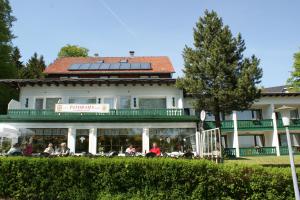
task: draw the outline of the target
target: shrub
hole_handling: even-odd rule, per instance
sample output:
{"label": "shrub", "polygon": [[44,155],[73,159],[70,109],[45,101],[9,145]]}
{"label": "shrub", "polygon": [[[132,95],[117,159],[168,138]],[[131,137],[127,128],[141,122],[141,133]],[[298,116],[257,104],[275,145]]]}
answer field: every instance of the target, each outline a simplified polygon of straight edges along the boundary
{"label": "shrub", "polygon": [[140,158],[36,158],[12,157],[12,158],[0,158],[0,198],[27,199],[43,199],[47,200],[56,199],[87,199],[91,200],[96,199],[170,199],[285,199],[294,199],[291,175],[289,169],[279,168],[265,168],[258,166],[251,166],[231,164],[229,165],[215,164],[209,161],[201,160],[181,160],[156,158],[152,159]]}

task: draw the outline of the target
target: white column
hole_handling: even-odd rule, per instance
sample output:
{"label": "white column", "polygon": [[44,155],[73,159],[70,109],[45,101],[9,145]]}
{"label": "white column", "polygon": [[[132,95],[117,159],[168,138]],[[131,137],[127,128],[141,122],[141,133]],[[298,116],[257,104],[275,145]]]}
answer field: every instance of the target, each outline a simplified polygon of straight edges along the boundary
{"label": "white column", "polygon": [[145,153],[149,152],[149,128],[143,128],[143,129],[142,137],[143,153],[147,152]]}
{"label": "white column", "polygon": [[178,100],[178,108],[181,109],[183,108],[183,99],[180,97]]}
{"label": "white column", "polygon": [[68,137],[67,141],[68,139],[67,143],[69,144],[67,144],[69,149],[71,150],[69,151],[75,153],[76,136],[76,129],[74,128],[68,128]]}
{"label": "white column", "polygon": [[195,134],[196,140],[196,154],[202,156],[201,151],[201,146],[200,148],[201,143],[200,139],[201,141],[201,139],[199,130],[198,132],[197,130]]}
{"label": "white column", "polygon": [[233,148],[236,148],[236,157],[240,157],[239,146],[238,130],[237,116],[237,112],[235,111],[233,111],[232,116],[234,127],[233,142]]}
{"label": "white column", "polygon": [[269,105],[271,106],[272,114],[273,125],[272,144],[273,147],[276,147],[276,152],[277,156],[280,156],[279,142],[278,135],[277,124],[276,115],[275,111],[274,104]]}
{"label": "white column", "polygon": [[98,153],[97,152],[97,135],[96,128],[93,128],[89,129],[89,153],[94,154]]}

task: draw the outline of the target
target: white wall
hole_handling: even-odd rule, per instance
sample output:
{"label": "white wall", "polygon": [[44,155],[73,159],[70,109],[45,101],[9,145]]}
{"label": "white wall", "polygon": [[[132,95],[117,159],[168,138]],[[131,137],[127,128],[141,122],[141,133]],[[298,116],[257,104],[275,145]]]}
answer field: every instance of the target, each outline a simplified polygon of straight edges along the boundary
{"label": "white wall", "polygon": [[[20,97],[21,107],[25,109],[26,98],[30,99],[29,100],[28,109],[34,109],[35,102],[35,98],[45,97],[58,97],[62,98],[61,103],[68,103],[70,97],[93,97],[97,98],[113,97],[117,99],[120,96],[131,96],[132,100],[131,103],[133,108],[133,98],[148,97],[166,98],[167,102],[167,108],[174,108],[182,107],[182,103],[183,95],[182,91],[172,86],[161,85],[161,86],[153,84],[152,86],[148,85],[143,86],[139,85],[134,86],[130,85],[126,86],[122,85],[117,86],[113,85],[109,86],[105,85],[100,86],[96,85],[91,86],[87,85],[83,86],[79,85],[73,86],[72,85],[66,86],[61,85],[59,86],[26,86],[21,88]],[[175,101],[176,103],[175,107],[172,106],[172,97],[175,97]],[[137,105],[138,107],[138,100]]]}

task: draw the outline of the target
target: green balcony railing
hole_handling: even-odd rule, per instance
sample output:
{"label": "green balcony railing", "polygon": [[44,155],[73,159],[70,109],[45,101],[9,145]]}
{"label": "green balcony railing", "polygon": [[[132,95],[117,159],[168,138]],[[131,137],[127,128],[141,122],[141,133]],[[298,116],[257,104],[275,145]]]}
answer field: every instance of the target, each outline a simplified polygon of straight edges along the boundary
{"label": "green balcony railing", "polygon": [[[279,150],[280,148],[280,155],[288,155],[289,154],[288,149],[288,147],[286,146],[280,146]],[[300,147],[298,147],[294,146],[293,148],[292,146],[293,154],[299,155],[300,153]]]}
{"label": "green balcony railing", "polygon": [[[238,120],[237,124],[238,128],[238,130],[272,130],[273,128],[273,120],[271,119],[266,119],[264,120]],[[226,120],[221,122],[221,127],[222,131],[233,131],[234,127],[233,121],[231,120]],[[204,126],[205,129],[211,129],[216,127],[215,122],[213,121],[205,121]]]}
{"label": "green balcony railing", "polygon": [[[289,129],[292,130],[299,129],[300,127],[300,119],[291,119],[290,122]],[[278,120],[277,121],[277,125],[278,129],[284,129],[283,123],[281,119],[280,119]]]}
{"label": "green balcony railing", "polygon": [[238,120],[238,129],[255,130],[272,130],[273,128],[273,120],[271,119],[266,119],[262,120]]}
{"label": "green balcony railing", "polygon": [[276,147],[260,147],[256,148],[239,148],[240,152],[240,156],[242,157],[249,156],[259,156],[272,155],[276,155]]}
{"label": "green balcony railing", "polygon": [[8,115],[0,115],[0,121],[76,121],[90,121],[94,122],[101,121],[159,121],[196,121],[199,119],[195,116],[192,116],[185,114],[183,109],[112,109],[107,113],[58,113],[53,110],[44,110],[22,109],[13,109],[8,111]]}
{"label": "green balcony railing", "polygon": [[[221,124],[221,129],[224,131],[228,131],[233,130],[234,126],[233,128],[233,121],[231,120],[224,120],[226,121],[222,121]],[[204,129],[211,129],[216,128],[216,124],[215,121],[205,121],[204,124]]]}
{"label": "green balcony railing", "polygon": [[228,158],[235,158],[236,156],[236,148],[224,148],[224,156]]}

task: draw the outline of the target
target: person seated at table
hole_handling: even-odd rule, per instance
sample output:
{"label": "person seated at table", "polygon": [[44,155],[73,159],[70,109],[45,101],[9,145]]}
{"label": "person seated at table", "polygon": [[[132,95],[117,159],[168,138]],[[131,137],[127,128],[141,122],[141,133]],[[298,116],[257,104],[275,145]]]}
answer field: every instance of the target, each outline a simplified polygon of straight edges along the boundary
{"label": "person seated at table", "polygon": [[154,142],[152,145],[152,147],[149,151],[149,153],[152,153],[156,155],[156,156],[160,156],[161,155],[161,151],[159,147],[158,148],[157,143]]}
{"label": "person seated at table", "polygon": [[7,155],[22,155],[22,151],[19,144],[17,143],[15,143],[10,149],[7,153]]}
{"label": "person seated at table", "polygon": [[50,155],[55,153],[53,146],[53,144],[51,143],[49,143],[47,148],[45,149],[43,153],[46,154]]}
{"label": "person seated at table", "polygon": [[25,142],[24,144],[23,155],[27,156],[31,156],[33,151],[32,141],[33,139],[34,138],[30,137],[28,142]]}
{"label": "person seated at table", "polygon": [[68,156],[70,154],[70,150],[67,146],[66,143],[61,143],[60,148],[58,150],[59,155],[64,156]]}
{"label": "person seated at table", "polygon": [[130,155],[134,155],[136,152],[135,148],[133,148],[133,145],[128,145],[130,146],[126,149],[125,154]]}

